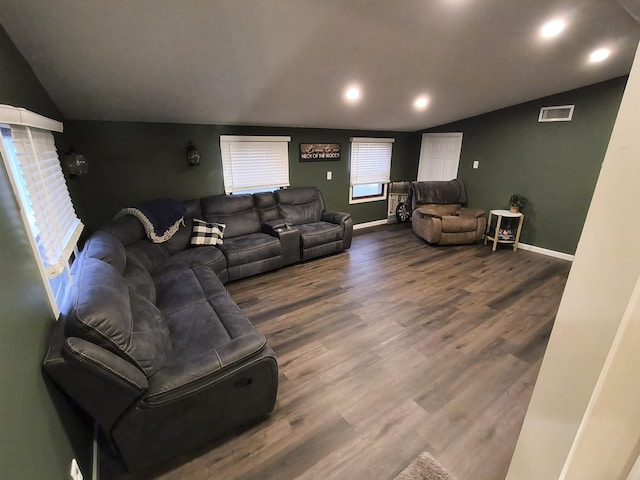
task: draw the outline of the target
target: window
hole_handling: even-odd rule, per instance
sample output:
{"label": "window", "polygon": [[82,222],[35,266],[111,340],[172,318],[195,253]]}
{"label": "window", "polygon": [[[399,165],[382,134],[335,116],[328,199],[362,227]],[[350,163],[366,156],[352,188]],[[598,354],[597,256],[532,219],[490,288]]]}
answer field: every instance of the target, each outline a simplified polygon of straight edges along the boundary
{"label": "window", "polygon": [[0,106],[0,129],[1,133],[0,152],[11,182],[27,230],[30,234],[29,240],[38,262],[39,267],[52,308],[56,316],[59,312],[56,300],[61,298],[66,284],[70,281],[69,262],[75,248],[83,227],[74,210],[61,168],[51,130],[62,131],[62,124],[25,110],[7,106]]}
{"label": "window", "polygon": [[290,137],[235,136],[228,136],[222,135],[220,141],[224,179],[225,193],[249,193],[272,190],[290,185],[289,180],[289,165],[288,144]]}
{"label": "window", "polygon": [[349,200],[350,204],[382,200],[387,199],[387,185],[390,181],[390,171],[393,139],[379,138],[351,138],[351,151],[350,193]]}

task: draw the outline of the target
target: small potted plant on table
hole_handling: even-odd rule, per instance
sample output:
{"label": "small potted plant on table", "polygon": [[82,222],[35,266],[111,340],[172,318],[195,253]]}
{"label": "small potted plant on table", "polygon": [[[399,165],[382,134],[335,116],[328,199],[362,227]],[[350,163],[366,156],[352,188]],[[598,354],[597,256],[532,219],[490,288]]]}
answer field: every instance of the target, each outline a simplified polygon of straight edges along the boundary
{"label": "small potted plant on table", "polygon": [[521,207],[522,208],[523,207],[527,200],[526,196],[519,194],[516,193],[511,195],[510,200],[510,211],[513,213],[518,213]]}

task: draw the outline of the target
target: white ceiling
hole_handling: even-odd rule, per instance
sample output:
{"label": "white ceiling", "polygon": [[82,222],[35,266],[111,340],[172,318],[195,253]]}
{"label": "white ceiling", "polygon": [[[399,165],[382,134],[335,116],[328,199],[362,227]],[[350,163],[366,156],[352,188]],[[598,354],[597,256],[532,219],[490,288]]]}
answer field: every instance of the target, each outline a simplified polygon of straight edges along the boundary
{"label": "white ceiling", "polygon": [[[67,0],[1,0],[0,21],[66,119],[289,126],[414,131],[628,74],[640,35],[640,25],[614,0]],[[542,40],[537,33],[542,23],[558,16],[568,22],[563,36]],[[362,98],[357,105],[346,105],[341,94],[352,81],[362,86]],[[588,64],[587,55],[598,46],[607,46],[614,52],[604,63]],[[411,103],[418,94],[427,94],[431,99],[429,109],[416,113]],[[636,6],[639,0],[619,0]]]}

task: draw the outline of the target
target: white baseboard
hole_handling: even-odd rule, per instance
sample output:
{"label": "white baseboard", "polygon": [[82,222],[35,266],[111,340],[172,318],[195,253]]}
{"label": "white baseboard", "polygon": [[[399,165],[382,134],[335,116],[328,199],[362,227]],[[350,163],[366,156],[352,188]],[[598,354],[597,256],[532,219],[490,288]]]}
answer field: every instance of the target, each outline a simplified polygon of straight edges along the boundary
{"label": "white baseboard", "polygon": [[523,243],[519,243],[518,248],[529,251],[565,260],[572,261],[574,260],[574,255],[567,254],[565,253],[539,247]]}
{"label": "white baseboard", "polygon": [[[518,244],[518,248],[529,251],[565,260],[572,261],[574,260],[574,255],[569,254],[539,247],[521,242]],[[353,229],[356,230],[368,228],[382,225],[386,225],[391,222],[385,219],[357,224],[354,225]]]}
{"label": "white baseboard", "polygon": [[387,219],[381,219],[383,220],[379,220],[368,222],[362,223],[354,225],[353,229],[356,230],[367,228],[374,227],[374,226],[387,225],[388,223]]}

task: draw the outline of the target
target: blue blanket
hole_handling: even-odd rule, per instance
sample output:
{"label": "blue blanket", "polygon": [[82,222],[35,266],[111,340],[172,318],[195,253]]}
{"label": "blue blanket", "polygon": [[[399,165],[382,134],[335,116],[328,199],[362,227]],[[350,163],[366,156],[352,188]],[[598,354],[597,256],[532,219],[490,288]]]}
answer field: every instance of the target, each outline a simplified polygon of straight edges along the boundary
{"label": "blue blanket", "polygon": [[125,215],[132,215],[139,219],[144,226],[147,236],[155,243],[160,243],[169,240],[178,230],[183,223],[183,219],[187,209],[183,203],[175,200],[165,199],[158,199],[142,203],[136,207],[121,209],[114,218],[115,220]]}

